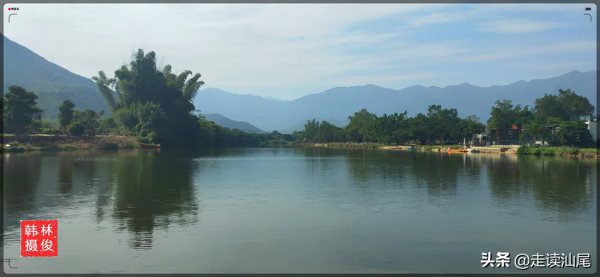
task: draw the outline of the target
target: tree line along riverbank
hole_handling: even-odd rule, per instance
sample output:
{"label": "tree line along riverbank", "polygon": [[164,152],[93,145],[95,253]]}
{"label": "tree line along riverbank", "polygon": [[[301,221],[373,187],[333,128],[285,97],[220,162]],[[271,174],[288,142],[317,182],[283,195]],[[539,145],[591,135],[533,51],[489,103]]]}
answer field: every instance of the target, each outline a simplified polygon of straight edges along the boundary
{"label": "tree line along riverbank", "polygon": [[[458,117],[458,110],[431,104],[425,113],[419,113],[411,117],[406,110],[380,116],[363,109],[348,117],[348,124],[342,127],[336,126],[326,121],[307,120],[303,130],[285,134],[274,131],[270,133],[255,134],[226,128],[206,119],[195,106],[193,100],[199,88],[204,85],[200,73],[193,74],[189,70],[176,74],[171,71],[171,66],[156,67],[156,53],[137,50],[130,63],[116,70],[114,77],[110,78],[102,71],[92,78],[110,108],[109,112],[88,110],[79,111],[73,102],[65,100],[59,108],[58,121],[40,120],[39,114],[44,112],[37,107],[37,94],[12,84],[2,99],[3,110],[1,122],[5,133],[25,134],[38,133],[79,137],[105,135],[135,137],[139,143],[159,144],[163,147],[195,148],[220,147],[292,147],[300,143],[363,143],[387,145],[412,144],[424,149],[452,146],[470,140],[469,144],[476,143],[473,138],[485,132],[495,142],[518,141],[524,145],[540,141],[553,147],[571,147],[576,154],[585,148],[597,147],[590,128],[591,122],[596,123],[596,108],[585,98],[568,89],[536,99],[532,109],[528,106],[514,105],[510,99],[498,100],[491,108],[490,117],[485,124],[476,116]],[[521,154],[538,154],[563,153],[552,148],[536,149],[523,148]],[[95,144],[91,147],[112,148],[119,147],[119,142],[107,141]],[[73,143],[39,142],[53,144],[59,149],[64,145]],[[570,119],[583,116],[591,118],[587,121]],[[120,147],[129,147],[127,142]],[[36,143],[27,142],[37,147]]]}
{"label": "tree line along riverbank", "polygon": [[[514,146],[500,146],[478,147],[471,147],[483,153],[509,154],[528,155],[559,156],[564,157],[600,158],[600,153],[598,149],[583,148],[563,146]],[[455,150],[465,148],[461,145],[450,145],[442,146],[436,145],[432,146],[406,145],[387,145],[375,143],[302,143],[295,146],[316,147],[341,148],[352,149],[377,149],[397,151],[411,151],[409,148],[415,148],[412,151],[439,152],[447,152],[450,148]]]}
{"label": "tree line along riverbank", "polygon": [[2,152],[17,152],[40,151],[65,151],[88,150],[105,150],[128,149],[140,148],[138,138],[129,136],[83,136],[79,137],[71,136],[47,136],[41,135],[37,136],[33,135],[31,136],[3,136],[4,142],[0,148]]}

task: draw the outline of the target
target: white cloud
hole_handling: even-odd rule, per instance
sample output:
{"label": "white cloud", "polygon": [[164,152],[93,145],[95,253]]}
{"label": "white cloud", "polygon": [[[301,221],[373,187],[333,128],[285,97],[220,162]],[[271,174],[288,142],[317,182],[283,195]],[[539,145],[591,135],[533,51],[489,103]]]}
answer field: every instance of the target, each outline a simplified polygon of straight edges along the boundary
{"label": "white cloud", "polygon": [[510,34],[520,34],[538,32],[547,30],[560,26],[556,23],[552,22],[545,22],[535,21],[527,19],[507,19],[503,20],[498,20],[484,23],[481,29],[485,31],[489,31]]}
{"label": "white cloud", "polygon": [[485,62],[498,61],[519,58],[527,58],[551,54],[568,53],[589,53],[596,50],[596,41],[587,40],[585,41],[577,41],[562,43],[558,43],[546,45],[514,44],[478,49],[477,52],[472,54],[455,56],[446,60],[450,62]]}
{"label": "white cloud", "polygon": [[[21,10],[19,21],[9,25],[5,22],[5,35],[49,60],[83,76],[92,77],[101,69],[109,75],[130,58],[131,52],[139,48],[156,51],[159,64],[171,64],[176,71],[186,69],[201,73],[206,84],[211,87],[262,88],[272,89],[264,94],[286,99],[286,88],[311,86],[376,84],[423,79],[423,84],[436,82],[442,71],[437,69],[440,65],[468,62],[487,62],[533,55],[552,54],[595,49],[595,41],[577,41],[535,47],[525,46],[513,41],[497,47],[481,47],[473,37],[441,41],[432,36],[427,42],[408,40],[410,35],[425,31],[431,26],[464,21],[474,22],[491,16],[510,18],[510,10],[501,5],[471,5],[459,10],[457,5],[357,4],[205,4],[199,5],[117,4],[70,5],[47,4],[20,4]],[[364,29],[354,32],[347,32],[348,28],[382,19],[393,18],[392,27],[374,32]],[[483,26],[510,33],[514,20],[499,26],[498,20]],[[547,27],[544,23],[528,20],[525,25],[530,31]],[[558,11],[563,8],[536,5],[530,11]],[[281,91],[282,95],[273,94],[275,90]],[[357,74],[361,77],[350,77]]]}

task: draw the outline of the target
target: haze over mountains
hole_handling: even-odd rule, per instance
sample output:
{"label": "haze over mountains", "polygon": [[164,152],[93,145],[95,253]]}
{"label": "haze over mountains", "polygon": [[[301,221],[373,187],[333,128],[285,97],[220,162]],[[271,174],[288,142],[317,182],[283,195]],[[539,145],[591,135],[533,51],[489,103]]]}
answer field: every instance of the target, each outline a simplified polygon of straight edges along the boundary
{"label": "haze over mountains", "polygon": [[271,101],[258,96],[234,94],[210,87],[199,91],[195,99],[196,107],[206,113],[217,113],[234,120],[244,120],[266,131],[277,130],[281,132],[288,132],[302,129],[305,122],[311,119],[326,120],[338,126],[347,125],[347,117],[363,108],[380,116],[384,113],[402,112],[407,111],[409,116],[414,116],[420,112],[426,113],[429,105],[438,104],[445,108],[457,108],[460,117],[475,115],[480,117],[483,123],[488,120],[491,108],[496,100],[508,99],[517,104],[533,106],[535,99],[543,97],[545,93],[557,94],[559,89],[569,89],[588,98],[592,104],[596,105],[596,71],[585,72],[573,71],[558,77],[528,81],[519,81],[505,86],[480,87],[467,84],[453,85],[442,88],[434,87],[413,86],[400,90],[389,89],[373,85],[334,88],[321,93],[308,95],[292,101],[283,102]]}
{"label": "haze over mountains", "polygon": [[[584,72],[573,71],[558,77],[528,81],[519,81],[508,85],[487,87],[480,87],[467,84],[453,85],[442,88],[434,87],[413,86],[400,90],[390,89],[372,85],[349,87],[337,87],[320,93],[307,95],[292,101],[283,101],[279,99],[245,94],[235,94],[215,88],[207,88],[199,91],[194,101],[196,107],[218,124],[230,128],[237,126],[250,130],[289,132],[302,129],[305,122],[312,119],[326,120],[337,126],[344,126],[347,122],[347,117],[364,108],[378,115],[407,111],[409,116],[413,116],[420,112],[426,113],[429,105],[438,104],[445,108],[457,108],[460,117],[478,115],[483,123],[488,119],[491,108],[496,100],[506,99],[513,100],[513,103],[532,106],[536,98],[543,97],[544,93],[557,94],[558,90],[570,88],[578,94],[587,97],[594,106],[597,102],[596,87],[596,71]],[[38,106],[46,110],[46,117],[52,119],[57,118],[58,106],[65,100],[72,100],[79,109],[109,110],[94,82],[48,61],[23,46],[4,37],[4,92],[11,85],[19,85],[39,95]]]}
{"label": "haze over mountains", "polygon": [[240,121],[235,121],[227,118],[219,114],[205,114],[204,116],[206,120],[211,121],[219,125],[233,130],[234,129],[250,133],[263,133],[265,132],[246,122]]}
{"label": "haze over mountains", "polygon": [[70,100],[80,109],[104,110],[108,112],[108,106],[99,92],[97,86],[93,81],[89,79],[71,72],[66,69],[47,60],[21,45],[14,42],[2,35],[4,46],[4,74],[3,93],[7,91],[8,87],[12,85],[17,85],[25,88],[26,90],[35,92],[38,96],[38,106],[45,110],[46,118],[52,119],[57,118],[58,112],[58,108],[64,100]]}

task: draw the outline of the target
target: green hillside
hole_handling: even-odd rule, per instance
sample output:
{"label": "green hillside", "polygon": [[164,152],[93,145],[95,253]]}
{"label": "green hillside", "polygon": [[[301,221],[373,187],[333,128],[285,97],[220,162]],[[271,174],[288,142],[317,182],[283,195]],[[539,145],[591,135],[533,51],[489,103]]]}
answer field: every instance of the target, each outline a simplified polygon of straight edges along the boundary
{"label": "green hillside", "polygon": [[250,133],[266,133],[249,123],[241,121],[235,121],[225,117],[219,114],[208,114],[204,115],[206,119],[226,128],[232,129],[236,129]]}
{"label": "green hillside", "polygon": [[45,115],[47,119],[53,119],[57,118],[58,108],[64,100],[70,100],[81,110],[85,109],[104,110],[108,113],[108,108],[95,83],[89,79],[75,74],[41,57],[25,47],[14,42],[3,36],[4,46],[4,76],[3,93],[7,91],[8,87],[12,85],[17,85],[34,92],[39,96],[38,103],[38,107],[45,109]]}

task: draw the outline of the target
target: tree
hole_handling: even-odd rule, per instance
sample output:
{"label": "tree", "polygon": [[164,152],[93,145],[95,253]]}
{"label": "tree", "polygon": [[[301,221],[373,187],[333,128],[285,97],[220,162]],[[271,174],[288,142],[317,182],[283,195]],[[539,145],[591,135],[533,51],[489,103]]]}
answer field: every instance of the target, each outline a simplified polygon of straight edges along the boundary
{"label": "tree", "polygon": [[557,117],[563,120],[570,120],[570,116],[591,115],[595,112],[595,106],[591,104],[587,98],[576,94],[569,89],[565,90],[559,89],[559,94],[555,95],[551,95],[545,94],[544,97],[536,99],[534,111],[537,117]]}
{"label": "tree", "polygon": [[56,128],[56,122],[48,119],[42,121],[42,125],[41,127],[45,129],[52,129]]}
{"label": "tree", "polygon": [[317,140],[317,133],[319,129],[320,126],[318,125],[321,124],[314,119],[312,121],[308,120],[307,122],[308,123],[304,125],[305,129],[304,132],[304,136],[306,139],[306,141],[313,141]]}
{"label": "tree", "polygon": [[[498,100],[495,107],[492,107],[491,114],[490,112],[491,117],[489,118],[487,123],[489,128],[508,129],[512,129],[513,126],[516,126],[520,129],[533,119],[533,113],[530,111],[528,106],[523,107],[522,109],[521,105],[513,105],[511,100],[504,100],[502,101]],[[505,139],[511,139],[509,138],[502,138]]]}
{"label": "tree", "polygon": [[557,133],[557,138],[559,143],[563,145],[576,146],[580,146],[585,147],[590,145],[592,141],[592,138],[587,125],[585,121],[580,120],[576,121],[564,121],[561,123],[559,131]]}
{"label": "tree", "polygon": [[460,119],[458,123],[451,133],[452,138],[457,141],[462,141],[462,139],[466,137],[473,141],[474,135],[482,133],[485,129],[485,125],[480,122],[480,118],[474,115],[472,115],[464,119]]}
{"label": "tree", "polygon": [[159,105],[151,102],[147,102],[144,104],[139,103],[131,106],[133,110],[137,112],[138,118],[138,122],[135,127],[134,131],[139,138],[144,142],[150,143],[157,142],[160,140],[158,133],[160,130],[164,130],[164,125],[166,117],[165,113],[162,110]]}
{"label": "tree", "polygon": [[444,141],[446,137],[451,131],[455,129],[459,121],[457,109],[442,109],[440,105],[432,105],[428,107],[428,112],[427,116],[430,120],[432,128],[433,133],[437,135],[440,139],[441,145],[442,147],[444,145]]}
{"label": "tree", "polygon": [[22,133],[25,127],[26,127],[32,123],[32,115],[40,110],[36,106],[38,97],[32,91],[27,91],[23,88],[18,86],[10,86],[8,92],[4,94],[5,116],[6,122],[11,128],[15,128],[15,132]]}
{"label": "tree", "polygon": [[87,109],[84,111],[74,111],[73,117],[73,121],[80,123],[84,126],[86,135],[96,135],[96,132],[99,127],[100,123],[100,119],[103,115],[105,111],[101,111],[98,113],[91,109]]}
{"label": "tree", "polygon": [[60,125],[63,129],[71,123],[73,119],[75,106],[73,102],[69,100],[64,100],[60,107],[59,108],[59,112],[58,116]]}
{"label": "tree", "polygon": [[112,117],[108,117],[101,120],[99,124],[98,131],[100,133],[116,133],[118,129],[118,126],[116,122]]}
{"label": "tree", "polygon": [[366,142],[367,139],[371,140],[373,131],[373,124],[377,119],[377,115],[370,113],[365,109],[360,110],[362,111],[355,112],[353,116],[349,116],[348,118],[350,122],[346,128],[347,128],[348,133],[352,135],[355,139],[357,138],[361,138],[362,142]]}
{"label": "tree", "polygon": [[120,128],[129,132],[134,132],[140,139],[161,141],[168,145],[192,145],[198,142],[203,132],[201,131],[202,125],[199,121],[200,117],[196,114],[193,101],[198,89],[205,83],[199,80],[201,75],[197,74],[188,79],[192,75],[191,71],[185,71],[178,75],[171,73],[171,66],[167,65],[162,69],[156,68],[156,54],[152,52],[145,53],[139,49],[132,57],[129,67],[125,65],[115,71],[115,78],[107,78],[103,71],[93,78],[104,98],[114,113],[113,117]]}
{"label": "tree", "polygon": [[73,136],[80,136],[84,135],[85,131],[85,126],[82,124],[78,122],[74,122],[70,124],[67,129],[69,134]]}
{"label": "tree", "polygon": [[[406,134],[405,117],[407,113],[406,111],[401,114],[396,113],[388,115],[385,114],[381,117],[377,117],[374,123],[373,132],[373,138],[381,142],[388,143],[393,142],[397,144],[400,140],[405,139],[404,134]],[[404,132],[399,132],[402,128]]]}
{"label": "tree", "polygon": [[317,132],[317,137],[320,143],[321,142],[331,142],[343,139],[343,135],[341,135],[341,133],[342,129],[326,121],[322,121]]}
{"label": "tree", "polygon": [[420,112],[419,114],[409,120],[409,126],[408,130],[410,138],[420,144],[431,144],[432,138],[434,134],[430,118]]}

